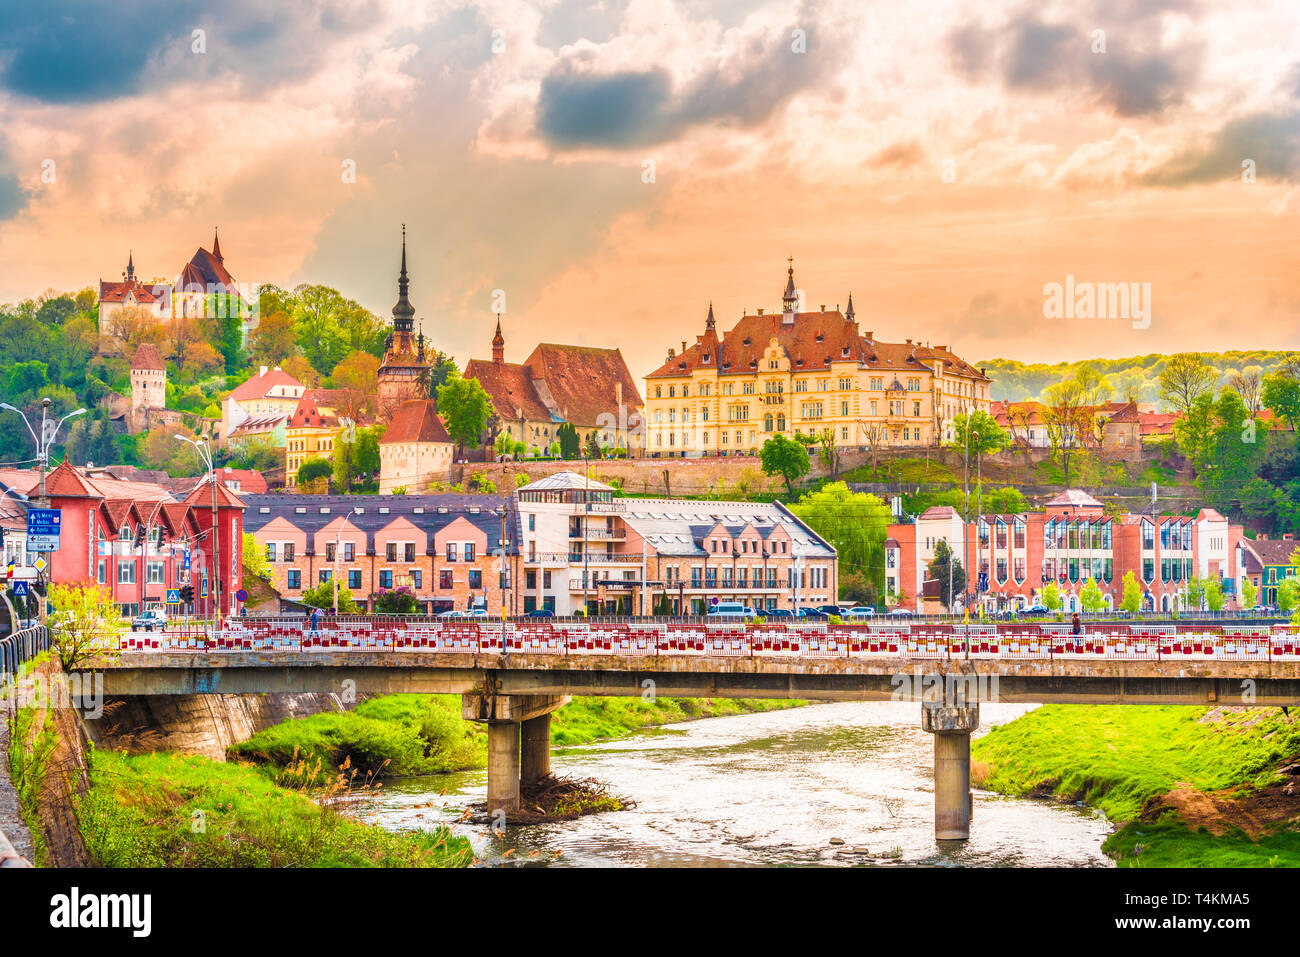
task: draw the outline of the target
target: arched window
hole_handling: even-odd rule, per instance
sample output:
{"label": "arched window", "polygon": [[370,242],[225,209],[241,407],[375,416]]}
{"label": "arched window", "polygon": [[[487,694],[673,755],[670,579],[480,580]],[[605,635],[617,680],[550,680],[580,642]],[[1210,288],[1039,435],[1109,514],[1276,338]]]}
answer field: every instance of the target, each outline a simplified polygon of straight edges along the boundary
{"label": "arched window", "polygon": [[774,423],[774,417],[771,413],[765,414],[764,425],[765,431],[772,432]]}
{"label": "arched window", "polygon": [[786,428],[786,420],[784,414],[782,413],[777,415],[777,431],[785,432]]}

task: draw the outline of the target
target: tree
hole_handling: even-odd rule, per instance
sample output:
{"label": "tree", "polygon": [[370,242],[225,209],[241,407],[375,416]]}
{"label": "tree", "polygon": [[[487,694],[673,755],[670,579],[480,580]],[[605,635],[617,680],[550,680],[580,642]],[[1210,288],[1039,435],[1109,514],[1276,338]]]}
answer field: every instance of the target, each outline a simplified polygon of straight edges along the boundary
{"label": "tree", "polygon": [[1216,613],[1222,610],[1226,602],[1220,579],[1214,578],[1208,581],[1205,587],[1205,601],[1209,610]]}
{"label": "tree", "polygon": [[245,532],[242,537],[242,562],[243,577],[247,580],[269,581],[271,576],[271,570],[265,554],[265,547],[260,544],[253,533]]}
{"label": "tree", "polygon": [[423,375],[425,394],[432,398],[436,398],[438,388],[461,376],[456,362],[447,354],[439,350],[433,353],[431,364]]}
{"label": "tree", "polygon": [[1142,593],[1133,571],[1127,571],[1124,575],[1122,582],[1122,595],[1120,607],[1131,614],[1135,614],[1139,612],[1142,606]]}
{"label": "tree", "polygon": [[810,463],[807,448],[802,444],[777,433],[765,441],[760,451],[760,460],[762,471],[769,476],[780,476],[785,482],[789,494],[793,495],[793,482],[807,474],[810,468]]}
{"label": "tree", "polygon": [[1262,388],[1262,371],[1259,365],[1250,365],[1230,374],[1226,383],[1239,395],[1249,412],[1254,413],[1260,410],[1260,399]]}
{"label": "tree", "polygon": [[1080,591],[1080,601],[1082,610],[1086,613],[1094,614],[1103,610],[1105,606],[1104,597],[1096,581],[1090,578]]}
{"label": "tree", "polygon": [[269,313],[263,312],[259,317],[257,326],[249,333],[249,356],[252,364],[273,367],[279,365],[297,354],[296,334],[292,316],[281,308]]}
{"label": "tree", "polygon": [[117,341],[120,349],[130,358],[141,344],[148,342],[157,345],[161,344],[166,336],[166,331],[156,316],[146,308],[139,306],[127,306],[118,310],[111,315],[107,323],[107,334]]}
{"label": "tree", "polygon": [[1198,576],[1194,576],[1186,581],[1185,590],[1186,607],[1193,610],[1200,610],[1206,594],[1206,582]]}
{"label": "tree", "polygon": [[1300,604],[1300,579],[1292,578],[1286,578],[1279,583],[1276,589],[1276,597],[1275,602],[1280,612],[1284,615],[1290,615]]}
{"label": "tree", "polygon": [[305,460],[300,466],[296,474],[296,481],[299,486],[305,486],[320,478],[331,476],[333,472],[333,466],[329,461],[318,457]]}
{"label": "tree", "polygon": [[281,363],[281,370],[309,388],[314,388],[319,384],[320,376],[305,357],[298,355],[294,355]]}
{"label": "tree", "polygon": [[842,566],[838,577],[839,591],[838,600],[852,602],[858,605],[877,607],[879,593],[874,582],[865,573],[855,570],[845,570]]}
{"label": "tree", "polygon": [[884,546],[891,517],[889,506],[874,494],[852,492],[845,482],[833,482],[816,491],[805,493],[798,502],[790,505],[790,511],[837,550],[842,593],[845,586],[845,576],[852,574],[861,575],[872,587],[874,595],[883,594],[885,583],[885,561]]}
{"label": "tree", "polygon": [[115,603],[111,590],[96,584],[74,583],[69,584],[53,583],[49,588],[48,599],[53,609],[48,621],[55,651],[65,672],[75,670],[94,657],[115,657],[118,652],[118,639],[125,625],[119,606]]}
{"label": "tree", "polygon": [[556,442],[559,446],[558,455],[566,460],[573,460],[579,458],[581,454],[581,444],[575,428],[572,424],[567,422],[560,425],[556,431]]}
{"label": "tree", "polygon": [[1168,358],[1158,377],[1158,387],[1161,400],[1178,412],[1186,414],[1198,398],[1212,392],[1218,380],[1218,372],[1209,364],[1202,353],[1179,353]]}
{"label": "tree", "polygon": [[1174,425],[1174,437],[1179,449],[1191,462],[1198,471],[1203,468],[1210,459],[1213,449],[1213,436],[1215,424],[1213,396],[1208,393],[1203,393],[1195,398]]}
{"label": "tree", "polygon": [[966,573],[960,561],[954,557],[946,540],[941,538],[935,543],[934,556],[927,566],[927,579],[937,581],[942,602],[951,612],[955,595],[963,593],[967,584]]}
{"label": "tree", "polygon": [[372,354],[356,350],[343,358],[334,369],[332,374],[333,388],[351,390],[358,392],[365,396],[374,395],[377,390],[377,374],[381,361]]}
{"label": "tree", "polygon": [[1285,419],[1294,431],[1300,432],[1300,379],[1280,373],[1273,373],[1264,378],[1261,393],[1261,399],[1264,405],[1280,418]]}
{"label": "tree", "polygon": [[[332,579],[320,583],[316,586],[303,592],[300,600],[304,605],[324,609],[334,609],[335,585]],[[342,585],[338,585],[338,613],[352,615],[361,614],[361,608],[356,602],[350,589]]]}
{"label": "tree", "polygon": [[1043,393],[1045,425],[1054,454],[1060,458],[1064,471],[1065,485],[1070,485],[1070,460],[1073,448],[1083,443],[1094,427],[1092,417],[1092,408],[1089,403],[1089,385],[1073,378],[1049,386]]}
{"label": "tree", "polygon": [[490,397],[476,379],[454,378],[437,389],[437,408],[451,438],[456,443],[458,452],[471,445],[478,446],[492,410]]}
{"label": "tree", "polygon": [[1059,587],[1055,581],[1048,583],[1042,592],[1041,596],[1044,607],[1049,611],[1056,612],[1062,608],[1063,602]]}
{"label": "tree", "polygon": [[404,615],[417,613],[418,603],[415,595],[409,587],[401,586],[393,590],[381,590],[375,598],[375,609],[378,614]]}
{"label": "tree", "polygon": [[1250,609],[1257,606],[1259,594],[1259,590],[1250,579],[1245,579],[1242,586],[1239,606],[1243,609]]}

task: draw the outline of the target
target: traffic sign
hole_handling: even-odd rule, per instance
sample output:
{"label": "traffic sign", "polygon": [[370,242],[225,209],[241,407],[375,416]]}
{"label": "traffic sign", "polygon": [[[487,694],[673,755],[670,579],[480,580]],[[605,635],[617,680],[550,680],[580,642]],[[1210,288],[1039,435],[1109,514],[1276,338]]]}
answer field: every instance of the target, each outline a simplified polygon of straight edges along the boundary
{"label": "traffic sign", "polygon": [[38,556],[33,563],[34,567],[40,572],[44,571],[48,564],[44,558]]}
{"label": "traffic sign", "polygon": [[57,509],[45,509],[31,508],[27,515],[27,550],[38,552],[51,552],[58,549],[61,529],[61,511]]}
{"label": "traffic sign", "polygon": [[184,556],[184,562],[183,566],[186,571],[191,569],[191,551],[185,551]]}
{"label": "traffic sign", "polygon": [[28,597],[28,585],[26,581],[19,580],[13,584],[13,590],[15,597]]}
{"label": "traffic sign", "polygon": [[168,589],[166,595],[166,604],[180,604],[180,589]]}
{"label": "traffic sign", "polygon": [[236,597],[238,601],[242,602],[247,599],[247,591],[241,588],[236,593]]}

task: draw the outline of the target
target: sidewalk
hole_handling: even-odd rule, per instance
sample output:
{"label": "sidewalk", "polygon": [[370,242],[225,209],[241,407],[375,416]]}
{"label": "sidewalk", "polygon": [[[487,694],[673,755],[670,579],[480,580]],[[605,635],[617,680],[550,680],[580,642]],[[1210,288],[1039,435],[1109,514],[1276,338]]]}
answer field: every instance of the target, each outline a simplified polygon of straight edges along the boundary
{"label": "sidewalk", "polygon": [[[31,835],[19,812],[18,795],[9,776],[9,740],[11,711],[9,707],[0,707],[0,857],[5,853],[5,837],[17,853],[28,861],[33,861],[33,844]],[[5,863],[0,859],[0,867]]]}

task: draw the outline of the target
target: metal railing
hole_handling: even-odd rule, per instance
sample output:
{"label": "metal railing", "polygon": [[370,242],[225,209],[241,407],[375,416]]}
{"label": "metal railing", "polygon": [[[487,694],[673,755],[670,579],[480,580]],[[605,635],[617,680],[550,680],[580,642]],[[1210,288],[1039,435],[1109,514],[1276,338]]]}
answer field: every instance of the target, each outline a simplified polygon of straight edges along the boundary
{"label": "metal railing", "polygon": [[22,665],[51,647],[52,643],[48,627],[41,625],[36,625],[16,632],[0,640],[0,684],[5,683],[7,679],[16,677]]}

